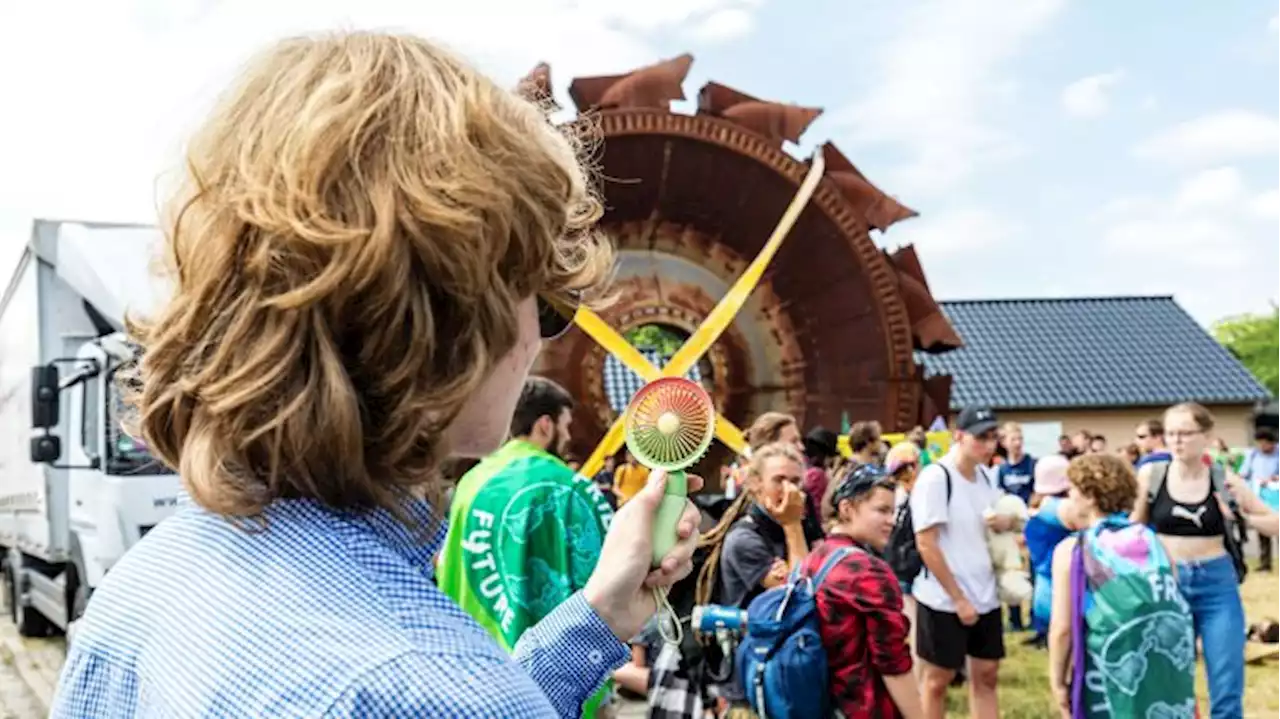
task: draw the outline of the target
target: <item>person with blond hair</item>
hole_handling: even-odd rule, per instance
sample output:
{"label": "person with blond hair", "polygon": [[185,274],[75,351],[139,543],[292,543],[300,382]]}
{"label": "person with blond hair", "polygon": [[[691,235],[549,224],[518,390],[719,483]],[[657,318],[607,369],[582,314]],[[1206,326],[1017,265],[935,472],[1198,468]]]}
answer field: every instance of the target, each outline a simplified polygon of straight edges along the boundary
{"label": "person with blond hair", "polygon": [[922,467],[924,451],[919,448],[914,442],[908,440],[899,442],[891,446],[884,459],[884,469],[890,476],[897,488],[902,490],[909,494]]}
{"label": "person with blond hair", "polygon": [[[894,505],[895,509],[894,528],[890,539],[914,542],[914,529],[910,521],[910,496],[922,468],[925,452],[913,440],[907,439],[892,446],[885,456],[884,470],[895,487]],[[916,624],[917,604],[911,592],[917,574],[909,574],[916,568],[904,569],[899,565],[894,568],[902,598],[903,612],[912,627]],[[914,638],[909,631],[908,642],[911,647],[913,664],[916,660]],[[892,559],[893,545],[891,541],[883,554]],[[835,519],[834,513],[830,520]]]}
{"label": "person with blond hair", "polygon": [[[805,446],[795,417],[784,412],[769,411],[758,416],[744,434],[748,444],[735,479],[737,489],[745,486],[754,451],[768,444],[782,443],[792,447],[798,452],[805,453]],[[805,514],[803,525],[807,543],[813,543],[823,536],[820,509],[820,497],[816,499],[805,493]],[[749,508],[749,502],[745,496],[739,496],[725,512],[726,521],[730,524],[745,515]],[[803,489],[803,477],[800,484]]]}
{"label": "person with blond hair", "polygon": [[[750,504],[746,513],[732,524],[724,535],[722,550],[718,557],[718,604],[745,609],[755,597],[767,589],[783,584],[791,570],[798,566],[810,550],[803,524],[806,514],[805,495],[800,485],[804,469],[803,455],[789,442],[775,442],[753,450],[744,485]],[[720,694],[731,705],[745,705],[741,687],[730,681]]]}
{"label": "person with blond hair", "polygon": [[[309,716],[578,717],[585,701],[629,655],[626,643],[656,611],[655,593],[691,571],[698,511],[688,502],[674,550],[651,569],[652,526],[666,481],[661,473],[613,519],[586,584],[523,634],[511,656],[433,583],[432,562],[444,539],[442,462],[449,456],[483,457],[504,442],[521,388],[543,342],[566,330],[577,304],[601,291],[613,265],[608,243],[592,229],[601,211],[569,139],[553,127],[540,107],[494,84],[461,60],[420,38],[385,33],[349,32],[280,41],[250,64],[188,145],[185,185],[175,197],[165,227],[165,258],[173,280],[172,298],[153,316],[129,321],[144,360],[130,383],[140,436],[160,460],[179,470],[190,500],[119,561],[95,593],[69,650],[51,712],[52,717]],[[467,541],[482,546],[490,536],[476,531]]]}
{"label": "person with blond hair", "polygon": [[[807,514],[804,491],[799,487],[805,463],[788,430],[795,422],[777,422],[775,415],[790,419],[789,414],[765,413],[746,432],[749,441],[760,441],[773,436],[782,440],[753,446],[741,472],[741,492],[713,528],[701,535],[699,546],[700,569],[672,590],[669,598],[678,616],[687,622],[694,606],[714,604],[745,608],[751,599],[771,586],[777,586],[806,554],[811,544],[804,527]],[[736,713],[745,712],[741,689],[724,668],[731,665],[732,657],[723,657],[715,643],[695,649],[696,643],[686,640],[685,646],[664,646],[657,657],[649,700],[652,717],[702,716],[692,708],[737,703]],[[679,706],[689,710],[679,713],[667,708]],[[692,629],[686,624],[686,637],[692,636]]]}

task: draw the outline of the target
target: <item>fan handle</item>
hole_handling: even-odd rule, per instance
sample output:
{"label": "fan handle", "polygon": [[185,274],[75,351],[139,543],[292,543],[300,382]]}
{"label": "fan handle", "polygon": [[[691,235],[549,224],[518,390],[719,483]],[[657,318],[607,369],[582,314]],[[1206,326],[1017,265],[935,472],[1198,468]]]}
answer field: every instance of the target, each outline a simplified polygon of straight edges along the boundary
{"label": "fan handle", "polygon": [[652,566],[656,568],[678,542],[678,525],[687,505],[688,489],[688,481],[687,474],[680,470],[667,471],[666,484],[662,500],[655,515],[652,533]]}

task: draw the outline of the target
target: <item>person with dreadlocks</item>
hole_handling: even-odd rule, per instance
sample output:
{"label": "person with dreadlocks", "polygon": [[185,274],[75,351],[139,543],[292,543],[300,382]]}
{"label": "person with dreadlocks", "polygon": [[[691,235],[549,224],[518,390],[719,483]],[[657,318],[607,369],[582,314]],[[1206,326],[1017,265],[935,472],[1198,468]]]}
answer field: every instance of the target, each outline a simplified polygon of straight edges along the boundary
{"label": "person with dreadlocks", "polygon": [[[746,436],[749,446],[748,455],[766,445],[776,443],[782,443],[793,447],[805,457],[807,454],[806,445],[801,436],[798,423],[792,415],[779,412],[766,412],[758,417],[747,431]],[[802,524],[806,541],[810,545],[824,537],[819,507],[822,495],[813,496],[806,492],[804,497],[805,505],[805,515]],[[745,498],[725,512],[725,516],[733,514],[735,520],[744,515],[748,508],[749,503]],[[803,478],[798,486],[804,488]],[[740,486],[745,482],[739,481]]]}
{"label": "person with dreadlocks", "polygon": [[[745,485],[746,513],[727,526],[723,521],[712,533],[723,532],[718,552],[710,555],[700,578],[714,576],[718,591],[717,604],[745,609],[755,597],[766,590],[783,584],[791,570],[802,562],[809,550],[803,525],[806,513],[805,495],[799,486],[804,470],[803,456],[791,443],[775,442],[753,451]],[[727,716],[738,716],[745,707],[745,694],[736,681],[730,680],[712,689],[720,695],[722,707],[730,710]]]}
{"label": "person with dreadlocks", "polygon": [[[794,416],[772,411],[759,416],[746,432],[750,456],[740,483],[743,490],[723,514],[717,525],[701,536],[695,564],[702,568],[673,588],[669,598],[681,620],[687,622],[693,607],[715,604],[744,608],[758,593],[785,580],[788,571],[806,557],[809,546],[822,536],[817,510],[800,488],[804,467],[801,438]],[[703,707],[715,703],[731,705],[726,716],[737,716],[749,711],[740,706],[741,693],[732,677],[732,657],[723,658],[717,646],[698,644],[691,630],[685,630],[686,641],[681,647],[663,646],[650,674],[649,719],[702,718]]]}

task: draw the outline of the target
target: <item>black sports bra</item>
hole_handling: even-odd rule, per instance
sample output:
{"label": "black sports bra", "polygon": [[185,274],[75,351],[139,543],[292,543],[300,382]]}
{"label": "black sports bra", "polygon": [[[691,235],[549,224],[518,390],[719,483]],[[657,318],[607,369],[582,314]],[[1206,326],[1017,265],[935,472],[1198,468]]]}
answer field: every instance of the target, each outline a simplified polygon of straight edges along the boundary
{"label": "black sports bra", "polygon": [[1210,482],[1206,497],[1199,502],[1189,504],[1176,501],[1170,496],[1167,480],[1161,487],[1150,509],[1150,523],[1157,533],[1171,536],[1194,537],[1210,537],[1223,536],[1226,530],[1224,517]]}

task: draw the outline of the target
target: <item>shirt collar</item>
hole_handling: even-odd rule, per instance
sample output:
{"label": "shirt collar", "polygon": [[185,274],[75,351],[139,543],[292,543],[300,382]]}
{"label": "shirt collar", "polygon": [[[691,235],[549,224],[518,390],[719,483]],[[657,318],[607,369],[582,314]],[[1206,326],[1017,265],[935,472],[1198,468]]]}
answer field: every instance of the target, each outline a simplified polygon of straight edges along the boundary
{"label": "shirt collar", "polygon": [[870,546],[857,541],[848,535],[833,532],[828,534],[824,541],[832,546],[850,546],[860,549],[874,557],[882,557],[881,553],[876,551]]}
{"label": "shirt collar", "polygon": [[513,438],[509,440],[507,444],[503,449],[512,448],[522,448],[531,453],[555,458],[555,455],[553,455],[544,448],[525,438]]}
{"label": "shirt collar", "polygon": [[426,500],[408,496],[400,505],[400,516],[385,508],[376,508],[363,514],[362,518],[381,541],[410,563],[431,568],[434,558],[443,545],[447,532],[447,521],[439,517],[433,507]]}

